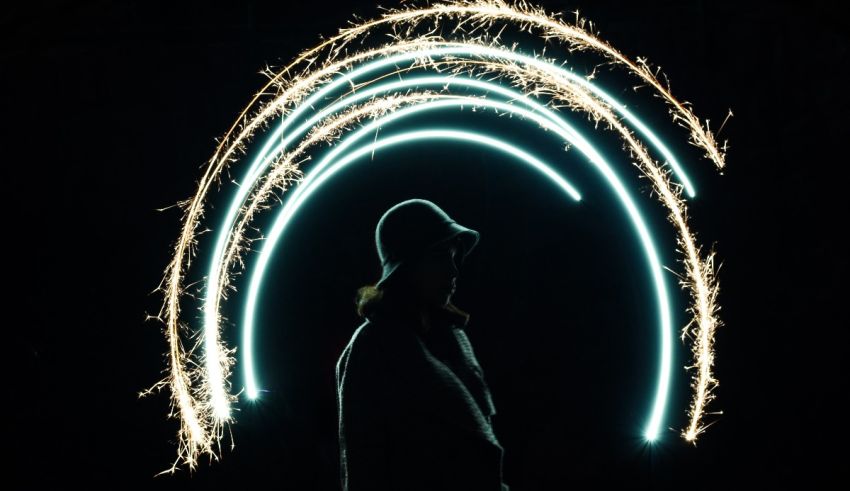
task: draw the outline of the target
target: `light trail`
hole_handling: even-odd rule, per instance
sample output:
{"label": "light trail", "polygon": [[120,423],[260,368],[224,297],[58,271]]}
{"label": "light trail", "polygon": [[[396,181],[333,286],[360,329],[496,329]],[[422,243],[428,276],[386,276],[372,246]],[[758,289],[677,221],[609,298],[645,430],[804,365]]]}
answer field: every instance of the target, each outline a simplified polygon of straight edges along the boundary
{"label": "light trail", "polygon": [[[650,181],[677,232],[678,249],[682,252],[685,274],[679,275],[680,285],[690,291],[692,320],[682,329],[682,339],[692,339],[693,396],[683,437],[692,442],[707,428],[702,419],[717,383],[712,373],[714,331],[719,325],[717,301],[718,287],[713,269],[713,250],[704,259],[689,228],[682,187],[692,199],[696,191],[678,160],[647,125],[607,92],[590,82],[595,73],[583,78],[559,66],[557,60],[515,52],[498,43],[503,29],[510,27],[562,43],[569,53],[586,51],[603,57],[607,63],[625,68],[669,104],[673,120],[689,131],[690,142],[704,150],[706,157],[722,170],[725,156],[707,126],[703,127],[689,107],[672,96],[645,60],[632,61],[584,28],[586,22],[578,18],[575,26],[521,1],[511,5],[498,0],[458,0],[417,8],[392,9],[376,20],[358,23],[301,54],[292,63],[277,72],[248,105],[218,145],[193,199],[180,203],[185,210],[184,225],[160,287],[166,296],[160,314],[170,346],[168,376],[142,394],[167,386],[171,389],[174,414],[181,422],[178,456],[193,469],[201,452],[214,456],[225,425],[233,421],[230,406],[235,400],[229,379],[235,352],[221,341],[220,304],[230,285],[232,264],[241,263],[249,239],[244,233],[258,211],[265,209],[273,192],[301,179],[298,158],[320,143],[331,144],[363,120],[405,110],[409,104],[428,105],[447,94],[423,92],[410,96],[390,93],[410,87],[410,83],[378,84],[381,79],[420,69],[456,74],[477,72],[476,77],[497,74],[517,89],[511,97],[536,111],[534,118],[542,118],[574,139],[579,136],[556,114],[561,107],[585,114],[619,135],[638,168]],[[183,282],[190,265],[209,192],[228,166],[239,161],[255,135],[277,117],[282,119],[246,172],[222,223],[214,228],[218,233],[205,289],[203,333],[188,352],[184,347],[181,332],[193,330],[180,316],[180,299],[186,294]],[[657,438],[666,398],[669,387],[671,326],[668,316],[661,329],[661,371],[653,411],[644,436],[650,440]],[[323,106],[321,98],[344,86],[351,91],[291,131],[286,131],[308,109]],[[348,49],[384,27],[393,41],[372,49]],[[648,140],[670,167],[661,169],[626,123]],[[459,85],[485,90],[483,85],[455,78],[444,86]],[[457,21],[449,39],[435,34],[453,21]],[[504,87],[488,82],[485,91],[507,96]],[[637,227],[643,244],[651,244],[649,232]],[[532,101],[524,95],[550,99],[546,107]],[[426,22],[433,28],[425,35],[415,33]],[[675,174],[681,185],[671,183],[669,173]],[[397,63],[409,61],[410,67],[398,68]],[[500,20],[502,31],[490,32]],[[256,385],[247,392],[256,396]],[[420,78],[422,85],[433,83]]]}

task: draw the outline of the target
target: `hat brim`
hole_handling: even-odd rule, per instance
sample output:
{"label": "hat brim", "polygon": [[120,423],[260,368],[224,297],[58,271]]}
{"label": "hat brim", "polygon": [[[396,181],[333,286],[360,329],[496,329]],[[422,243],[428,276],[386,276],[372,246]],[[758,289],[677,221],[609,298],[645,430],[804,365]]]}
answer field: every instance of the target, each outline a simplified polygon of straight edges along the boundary
{"label": "hat brim", "polygon": [[[480,233],[473,229],[468,228],[454,222],[448,225],[449,233],[445,236],[421,249],[423,253],[446,246],[451,243],[456,242],[460,245],[460,260],[457,264],[462,264],[471,251],[475,248],[480,238]],[[409,258],[408,261],[404,261],[394,264],[388,272],[376,283],[375,287],[380,288],[393,277],[402,266],[412,258]]]}
{"label": "hat brim", "polygon": [[456,241],[461,247],[461,262],[463,262],[468,255],[475,247],[479,241],[480,235],[478,231],[468,228],[456,223],[453,223],[449,225],[450,232],[447,236],[436,241],[429,245],[426,249],[431,250],[439,248]]}

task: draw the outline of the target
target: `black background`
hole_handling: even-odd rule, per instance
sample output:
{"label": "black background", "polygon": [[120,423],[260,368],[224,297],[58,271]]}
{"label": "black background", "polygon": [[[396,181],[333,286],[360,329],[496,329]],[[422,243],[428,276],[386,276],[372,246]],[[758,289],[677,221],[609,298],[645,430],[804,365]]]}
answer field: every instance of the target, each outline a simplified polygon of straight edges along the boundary
{"label": "black background", "polygon": [[[839,249],[846,222],[844,166],[847,46],[846,22],[829,2],[723,2],[537,2],[571,20],[576,7],[599,28],[601,36],[633,59],[644,55],[668,75],[675,96],[693,103],[696,114],[717,129],[731,107],[734,114],[718,137],[730,143],[726,169],[721,175],[670,121],[662,102],[618,72],[600,71],[599,83],[607,83],[669,141],[696,184],[698,195],[689,205],[690,223],[705,251],[716,245],[722,322],[717,334],[716,374],[721,383],[711,409],[724,411],[693,447],[679,438],[689,398],[688,346],[676,343],[673,389],[662,438],[649,449],[640,439],[657,373],[657,316],[645,261],[627,220],[598,177],[556,141],[519,121],[466,112],[433,121],[486,126],[557,162],[586,198],[581,204],[568,202],[547,180],[501,155],[467,144],[415,144],[378,152],[373,162],[348,169],[297,215],[269,271],[263,292],[258,356],[265,395],[257,404],[240,404],[233,432],[236,449],[225,448],[220,462],[203,461],[196,472],[152,477],[175,459],[177,420],[168,418],[167,392],[140,399],[137,394],[161,378],[167,346],[159,323],[145,318],[160,311],[157,288],[182,222],[176,202],[190,198],[216,142],[266,79],[259,71],[267,65],[280,66],[354,18],[378,15],[375,3],[189,2],[178,4],[144,2],[36,3],[6,7],[2,18],[2,158],[6,175],[6,317],[15,353],[7,368],[6,411],[13,486],[210,487],[269,485],[283,489],[336,489],[338,479],[333,364],[359,321],[353,310],[354,289],[379,278],[373,228],[384,209],[414,196],[433,200],[459,222],[481,232],[481,241],[462,268],[455,303],[472,314],[468,330],[498,406],[496,430],[506,449],[505,478],[514,490],[593,489],[610,484],[631,489],[714,489],[719,485],[786,486],[847,478],[846,419],[842,400],[847,321],[842,315],[848,262]],[[682,272],[670,225],[614,138],[584,125],[603,145],[656,230],[664,266]],[[686,323],[686,293],[667,272],[677,329]],[[574,64],[583,71],[597,59],[576,54]],[[227,306],[234,321],[243,286]],[[238,342],[237,326],[226,333],[229,344]],[[237,364],[233,384],[242,384]]]}

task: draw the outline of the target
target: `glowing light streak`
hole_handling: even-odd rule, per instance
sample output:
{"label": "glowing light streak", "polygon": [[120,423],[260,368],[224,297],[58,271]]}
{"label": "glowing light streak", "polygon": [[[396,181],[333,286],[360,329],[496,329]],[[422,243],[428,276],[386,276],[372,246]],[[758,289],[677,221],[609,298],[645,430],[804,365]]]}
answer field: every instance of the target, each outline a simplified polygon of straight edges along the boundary
{"label": "glowing light streak", "polygon": [[[190,265],[206,198],[215,179],[247,149],[247,142],[273,117],[284,116],[281,131],[308,106],[303,100],[327,84],[334,74],[347,71],[370,59],[380,60],[365,66],[382,67],[380,61],[395,57],[414,60],[413,66],[380,75],[384,79],[418,67],[438,70],[445,64],[456,73],[480,67],[483,73],[500,73],[525,94],[550,97],[552,107],[584,112],[619,134],[642,173],[651,179],[653,187],[677,229],[679,246],[684,255],[685,275],[680,276],[680,284],[690,291],[692,320],[682,331],[682,339],[691,338],[694,358],[693,397],[689,411],[689,423],[682,436],[692,442],[707,427],[700,422],[717,383],[712,374],[714,329],[721,324],[716,316],[718,287],[713,272],[713,251],[704,260],[686,223],[686,207],[679,190],[615,114],[619,115],[645,136],[666,160],[692,198],[695,194],[691,183],[665,145],[636,116],[596,85],[556,66],[553,59],[532,58],[499,48],[499,34],[488,35],[496,21],[564,43],[569,51],[591,51],[639,78],[670,105],[673,120],[689,130],[691,143],[702,148],[719,169],[724,166],[724,152],[718,149],[712,133],[664,87],[644,60],[633,62],[584,28],[585,20],[572,25],[521,2],[511,5],[498,0],[461,0],[418,8],[391,10],[378,19],[356,25],[300,54],[293,63],[276,73],[245,109],[221,141],[212,158],[193,199],[181,203],[185,210],[184,225],[160,287],[166,296],[159,318],[164,318],[169,344],[169,375],[143,394],[168,385],[171,389],[172,403],[181,422],[178,456],[194,469],[198,453],[214,455],[224,424],[232,421],[229,406],[237,397],[230,394],[229,377],[233,351],[220,342],[218,306],[230,283],[230,265],[242,257],[245,227],[277,187],[284,188],[301,174],[295,158],[320,142],[332,143],[335,137],[363,119],[389,113],[404,105],[446,96],[423,93],[408,97],[387,96],[334,115],[329,110],[320,124],[301,126],[311,131],[292,152],[282,153],[295,136],[272,152],[275,137],[269,139],[247,174],[219,232],[215,256],[210,266],[204,309],[204,336],[197,337],[196,348],[203,342],[203,356],[184,351],[180,332],[190,327],[180,320],[180,298],[184,293],[183,280]],[[419,37],[413,32],[426,21],[434,24],[432,33],[453,19],[459,20],[452,33],[465,38],[464,24],[484,33],[474,38],[448,41],[431,33]],[[392,27],[393,42],[372,50],[350,53],[347,47],[382,27]],[[491,57],[491,61],[454,59],[457,54]],[[358,90],[356,80],[350,75],[336,80]],[[260,103],[275,87],[279,90],[268,103]],[[645,433],[648,439],[659,430],[650,426]],[[359,88],[374,83],[375,79],[359,84]],[[431,55],[443,57],[438,63],[430,59]],[[662,352],[668,337],[662,334]],[[314,68],[317,59],[325,61]]]}

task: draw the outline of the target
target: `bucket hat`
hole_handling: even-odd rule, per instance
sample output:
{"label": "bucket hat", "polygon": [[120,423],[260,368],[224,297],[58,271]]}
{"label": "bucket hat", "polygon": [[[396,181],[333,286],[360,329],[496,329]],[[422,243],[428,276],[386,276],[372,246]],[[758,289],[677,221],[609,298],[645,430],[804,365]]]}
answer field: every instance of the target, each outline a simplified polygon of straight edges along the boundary
{"label": "bucket hat", "polygon": [[397,270],[405,264],[421,257],[428,252],[454,241],[459,245],[459,265],[479,242],[479,232],[459,224],[438,206],[429,200],[414,198],[397,203],[387,210],[378,221],[375,232],[375,242],[382,269],[382,276],[375,286],[380,288],[392,278]]}

